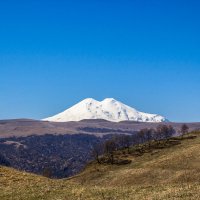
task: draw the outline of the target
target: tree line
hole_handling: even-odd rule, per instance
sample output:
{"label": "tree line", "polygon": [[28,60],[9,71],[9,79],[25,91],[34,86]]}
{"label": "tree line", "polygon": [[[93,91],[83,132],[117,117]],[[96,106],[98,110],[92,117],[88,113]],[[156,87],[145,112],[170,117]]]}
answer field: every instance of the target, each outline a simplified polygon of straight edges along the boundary
{"label": "tree line", "polygon": [[[156,141],[158,142],[164,139],[168,139],[175,135],[176,131],[171,125],[166,125],[160,124],[162,125],[158,125],[156,129],[150,128],[151,129],[146,128],[141,130],[135,134],[131,135],[117,135],[113,136],[113,138],[108,140],[103,143],[99,143],[93,146],[92,155],[96,161],[100,164],[101,162],[101,158],[100,160],[101,155],[105,154],[107,157],[110,163],[113,164],[114,162],[114,152],[118,150],[125,149],[127,149],[129,154],[130,148],[130,147],[136,145],[144,143],[150,144],[151,141]],[[180,130],[181,134],[183,135],[187,133],[189,129],[187,125],[183,124]]]}

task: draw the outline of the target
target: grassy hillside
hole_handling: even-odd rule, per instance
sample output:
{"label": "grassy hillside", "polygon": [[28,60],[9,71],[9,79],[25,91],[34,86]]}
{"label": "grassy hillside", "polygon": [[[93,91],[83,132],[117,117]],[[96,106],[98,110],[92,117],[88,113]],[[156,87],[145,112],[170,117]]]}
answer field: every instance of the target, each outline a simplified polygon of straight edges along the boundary
{"label": "grassy hillside", "polygon": [[[100,165],[94,162],[88,165],[82,173],[69,179],[57,180],[51,180],[43,177],[17,171],[10,168],[0,167],[0,199],[3,200],[14,199],[20,199],[24,200],[29,199],[68,200],[93,200],[115,200],[160,199],[200,199],[200,133],[192,133],[181,139],[181,138],[174,140],[161,142],[157,147],[154,143],[143,145],[130,149],[130,153],[128,154],[127,150],[117,152],[115,156],[122,158],[132,160],[131,164],[125,165],[110,165],[104,164]],[[198,137],[187,137],[192,135]]]}

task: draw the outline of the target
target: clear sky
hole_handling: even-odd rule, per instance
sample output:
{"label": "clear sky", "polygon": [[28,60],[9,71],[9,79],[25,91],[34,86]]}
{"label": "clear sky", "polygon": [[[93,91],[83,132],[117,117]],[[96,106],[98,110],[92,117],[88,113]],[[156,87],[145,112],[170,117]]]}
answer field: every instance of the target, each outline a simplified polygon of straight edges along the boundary
{"label": "clear sky", "polygon": [[107,97],[112,97],[138,109],[142,111],[164,115],[171,121],[200,121],[200,0],[194,0],[83,0],[16,0],[0,1],[0,119],[13,118],[29,118],[40,119],[60,112],[85,98],[90,97],[101,100]]}

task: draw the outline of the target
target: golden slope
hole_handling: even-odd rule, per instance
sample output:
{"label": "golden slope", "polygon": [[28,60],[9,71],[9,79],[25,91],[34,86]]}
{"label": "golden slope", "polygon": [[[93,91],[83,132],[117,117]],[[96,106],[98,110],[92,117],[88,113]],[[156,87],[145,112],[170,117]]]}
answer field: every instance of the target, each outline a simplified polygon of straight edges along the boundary
{"label": "golden slope", "polygon": [[160,199],[200,199],[200,133],[192,133],[197,135],[197,138],[193,139],[186,139],[181,141],[181,144],[168,148],[156,150],[150,153],[146,153],[142,156],[139,157],[129,156],[132,161],[131,165],[120,166],[102,165],[98,165],[94,163],[90,164],[81,174],[70,179],[60,180],[52,180],[39,176],[21,172],[16,170],[4,167],[0,167],[0,199],[3,200],[27,200],[43,200],[41,199],[50,200],[79,200],[115,200]]}

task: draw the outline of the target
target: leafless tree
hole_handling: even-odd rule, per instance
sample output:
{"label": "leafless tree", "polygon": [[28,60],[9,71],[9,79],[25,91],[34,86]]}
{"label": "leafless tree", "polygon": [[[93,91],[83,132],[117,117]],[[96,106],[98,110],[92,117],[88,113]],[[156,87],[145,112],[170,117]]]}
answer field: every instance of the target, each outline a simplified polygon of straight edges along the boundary
{"label": "leafless tree", "polygon": [[188,133],[189,129],[189,127],[185,124],[184,123],[181,127],[181,132],[183,136],[185,134]]}
{"label": "leafless tree", "polygon": [[115,139],[111,139],[111,140],[106,141],[104,145],[104,151],[107,156],[108,156],[109,160],[111,163],[112,164],[114,164],[114,151],[116,151],[117,147]]}
{"label": "leafless tree", "polygon": [[124,149],[124,148],[128,149],[128,152],[130,152],[130,146],[131,146],[133,142],[132,141],[132,137],[128,135],[122,135],[118,137],[117,142],[119,147]]}
{"label": "leafless tree", "polygon": [[168,139],[174,135],[175,131],[173,127],[171,126],[163,125],[159,125],[156,130],[156,131],[154,135],[154,139],[158,141],[164,139]]}
{"label": "leafless tree", "polygon": [[143,143],[147,140],[145,138],[146,130],[147,129],[143,129],[138,132],[138,137],[139,143]]}
{"label": "leafless tree", "polygon": [[92,151],[92,155],[99,164],[101,164],[100,157],[102,155],[103,151],[103,146],[100,142],[99,144],[94,145]]}

